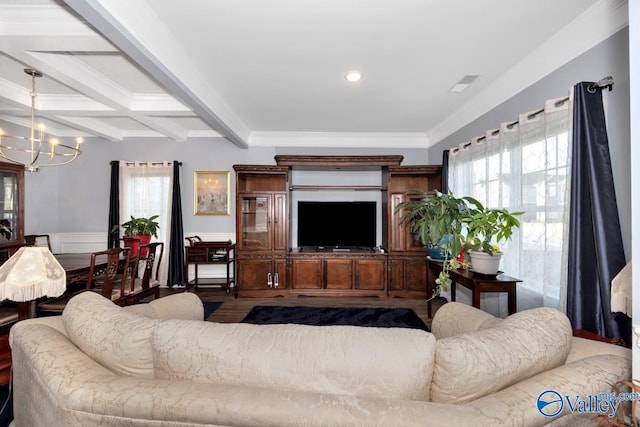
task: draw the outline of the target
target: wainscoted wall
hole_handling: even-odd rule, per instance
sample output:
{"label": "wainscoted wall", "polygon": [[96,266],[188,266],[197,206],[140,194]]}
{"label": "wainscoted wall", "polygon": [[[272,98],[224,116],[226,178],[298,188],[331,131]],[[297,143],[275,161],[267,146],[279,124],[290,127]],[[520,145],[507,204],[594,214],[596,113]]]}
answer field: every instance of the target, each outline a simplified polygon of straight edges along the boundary
{"label": "wainscoted wall", "polygon": [[[107,233],[88,233],[58,233],[50,234],[50,239],[53,253],[84,253],[100,251],[107,248]],[[184,233],[185,237],[197,235],[205,241],[226,241],[230,240],[236,242],[235,233],[217,233],[195,232],[189,231]],[[200,277],[224,278],[226,275],[226,267],[223,265],[202,265],[198,267]],[[190,266],[188,272],[189,280],[194,279],[194,266]],[[168,256],[168,249],[165,247],[164,257]]]}

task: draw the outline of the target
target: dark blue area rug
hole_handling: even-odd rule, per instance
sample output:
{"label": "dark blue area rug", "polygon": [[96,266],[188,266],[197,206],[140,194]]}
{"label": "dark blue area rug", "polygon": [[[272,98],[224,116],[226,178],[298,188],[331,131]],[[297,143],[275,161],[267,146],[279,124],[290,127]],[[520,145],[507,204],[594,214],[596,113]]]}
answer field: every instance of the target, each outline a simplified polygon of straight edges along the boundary
{"label": "dark blue area rug", "polygon": [[219,302],[215,301],[217,302],[203,302],[204,312],[204,320],[205,320],[223,304],[223,302]]}
{"label": "dark blue area rug", "polygon": [[318,326],[339,325],[374,327],[393,327],[418,329],[431,331],[412,309],[402,308],[373,308],[369,307],[361,308],[333,307],[273,306],[254,306],[242,321],[243,323],[262,324],[282,324],[286,323]]}

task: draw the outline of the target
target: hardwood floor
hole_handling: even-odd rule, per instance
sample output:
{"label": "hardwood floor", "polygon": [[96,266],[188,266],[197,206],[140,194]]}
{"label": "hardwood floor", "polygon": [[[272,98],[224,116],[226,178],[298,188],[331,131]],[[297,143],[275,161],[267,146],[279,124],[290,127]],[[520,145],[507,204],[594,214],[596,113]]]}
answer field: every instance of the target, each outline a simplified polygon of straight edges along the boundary
{"label": "hardwood floor", "polygon": [[[207,320],[222,323],[233,323],[240,322],[254,306],[259,305],[328,307],[370,307],[403,308],[413,309],[420,318],[424,321],[427,326],[431,326],[431,321],[428,317],[428,303],[423,299],[393,298],[361,297],[350,297],[346,298],[336,297],[298,297],[284,298],[280,297],[268,298],[234,298],[232,294],[228,294],[220,288],[200,286],[197,290],[190,290],[195,293],[204,301],[224,301],[223,305],[214,312]],[[184,292],[184,288],[161,288],[161,296],[179,292]],[[432,316],[442,304],[442,300],[437,299],[432,302]]]}

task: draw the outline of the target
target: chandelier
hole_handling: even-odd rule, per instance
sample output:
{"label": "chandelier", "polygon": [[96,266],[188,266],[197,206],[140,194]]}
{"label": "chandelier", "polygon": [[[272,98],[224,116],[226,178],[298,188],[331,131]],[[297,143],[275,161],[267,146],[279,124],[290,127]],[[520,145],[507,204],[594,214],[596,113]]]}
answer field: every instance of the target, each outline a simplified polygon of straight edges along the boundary
{"label": "chandelier", "polygon": [[42,77],[42,73],[36,70],[27,68],[23,71],[32,77],[32,88],[30,93],[31,101],[31,124],[29,137],[8,135],[0,128],[0,157],[12,163],[24,165],[26,171],[37,172],[40,167],[62,165],[72,162],[81,152],[78,147],[83,141],[82,137],[75,138],[75,146],[63,144],[56,138],[46,139],[45,127],[42,123],[35,125],[35,101],[36,97],[35,82],[37,77]]}

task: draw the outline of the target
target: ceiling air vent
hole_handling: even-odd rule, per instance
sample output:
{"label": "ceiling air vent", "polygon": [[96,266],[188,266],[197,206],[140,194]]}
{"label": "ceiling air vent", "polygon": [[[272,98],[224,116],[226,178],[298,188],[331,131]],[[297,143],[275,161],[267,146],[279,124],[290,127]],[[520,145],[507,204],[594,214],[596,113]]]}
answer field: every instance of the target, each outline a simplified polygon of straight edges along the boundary
{"label": "ceiling air vent", "polygon": [[479,77],[479,75],[475,74],[468,74],[470,75],[465,75],[458,83],[453,86],[450,90],[451,93],[458,93],[462,92],[467,89],[469,85]]}

